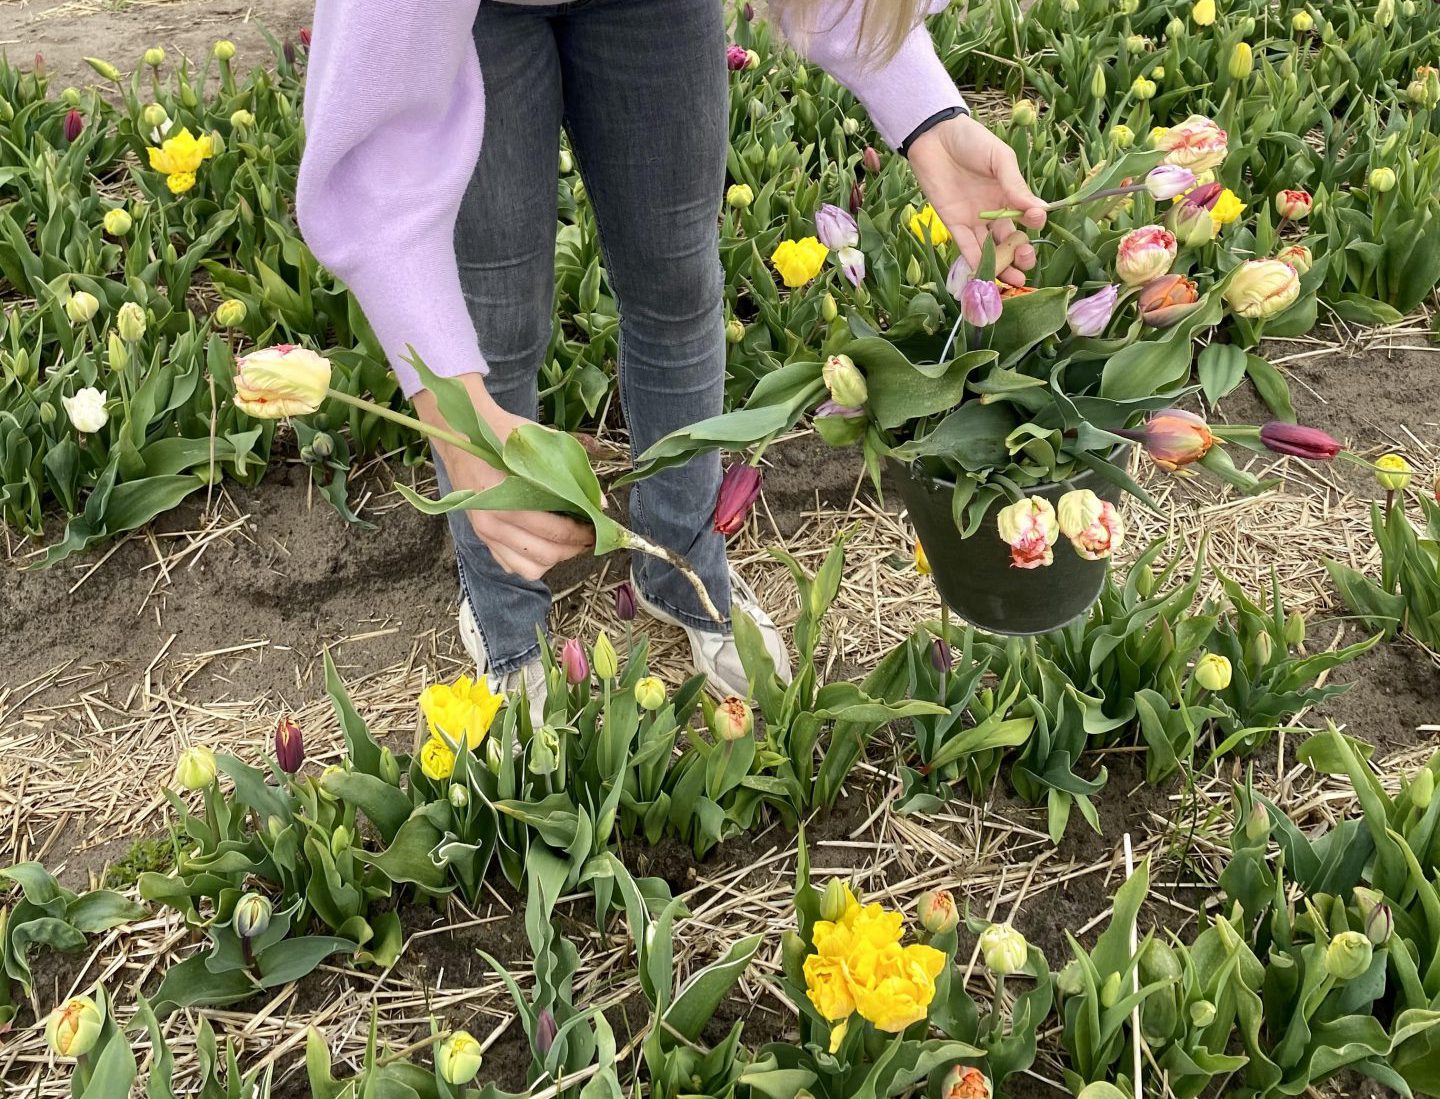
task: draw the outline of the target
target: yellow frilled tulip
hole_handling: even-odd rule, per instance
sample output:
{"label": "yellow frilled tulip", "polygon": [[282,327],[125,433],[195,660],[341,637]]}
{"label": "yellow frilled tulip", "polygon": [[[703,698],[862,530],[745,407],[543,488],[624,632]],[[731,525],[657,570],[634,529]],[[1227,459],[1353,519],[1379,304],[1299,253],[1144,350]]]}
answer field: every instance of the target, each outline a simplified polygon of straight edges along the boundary
{"label": "yellow frilled tulip", "polygon": [[504,704],[505,696],[492,693],[485,677],[474,680],[463,675],[451,685],[437,684],[427,687],[420,697],[419,703],[433,738],[446,740],[458,746],[462,741],[472,750],[478,747],[488,732],[496,715]]}
{"label": "yellow frilled tulip", "polygon": [[638,705],[643,709],[651,712],[658,711],[665,703],[667,695],[663,682],[655,677],[646,677],[637,682],[634,689],[634,694]]}
{"label": "yellow frilled tulip", "polygon": [[455,764],[455,753],[440,739],[430,738],[422,747],[420,753],[420,763],[422,772],[430,779],[437,782],[449,779],[453,773]]}
{"label": "yellow frilled tulip", "polygon": [[104,1024],[104,1016],[96,1002],[88,996],[75,996],[54,1010],[46,1021],[45,1030],[46,1039],[52,1050],[60,1057],[82,1057],[94,1048]]}
{"label": "yellow frilled tulip", "polygon": [[807,986],[807,996],[816,1009],[827,1021],[838,1022],[846,1019],[855,1011],[855,1003],[846,977],[844,960],[838,957],[825,957],[819,954],[811,954],[805,959],[803,970]]}
{"label": "yellow frilled tulip", "polygon": [[1020,972],[1027,963],[1029,944],[1022,934],[1008,923],[995,923],[986,928],[980,935],[978,945],[987,967],[997,974],[1004,976]]}
{"label": "yellow frilled tulip", "polygon": [[1217,12],[1215,0],[1197,0],[1191,11],[1192,18],[1196,25],[1207,28],[1216,22]]}
{"label": "yellow frilled tulip", "polygon": [[1298,272],[1289,264],[1275,259],[1247,260],[1233,273],[1224,293],[1225,300],[1236,314],[1253,319],[1261,319],[1273,316],[1288,308],[1299,297],[1300,283]]}
{"label": "yellow frilled tulip", "polygon": [[948,960],[947,955],[929,945],[914,944],[904,947],[892,945],[877,954],[872,965],[863,970],[865,979],[854,988],[856,1010],[879,1030],[890,1033],[898,1033],[926,1018],[930,1004],[935,996],[935,982]]}
{"label": "yellow frilled tulip", "polygon": [[771,257],[771,262],[787,287],[795,289],[805,285],[816,277],[823,268],[830,250],[812,235],[798,240],[787,240],[780,242]]}
{"label": "yellow frilled tulip", "polygon": [[480,1043],[466,1031],[457,1031],[440,1043],[435,1056],[435,1066],[441,1078],[451,1085],[457,1087],[467,1084],[478,1074],[482,1063],[482,1055]]}
{"label": "yellow frilled tulip", "polygon": [[1405,458],[1398,454],[1391,453],[1383,456],[1377,460],[1375,464],[1377,481],[1384,490],[1391,492],[1398,492],[1406,488],[1412,480],[1413,470]]}
{"label": "yellow frilled tulip", "polygon": [[317,410],[327,395],[331,374],[330,364],[323,356],[304,348],[282,344],[253,352],[237,361],[234,382],[236,407],[251,416],[263,419],[278,419],[288,416],[309,414]]}
{"label": "yellow frilled tulip", "polygon": [[1232,679],[1232,667],[1230,661],[1222,654],[1206,653],[1196,662],[1194,676],[1199,685],[1209,691],[1222,691],[1229,687]]}
{"label": "yellow frilled tulip", "polygon": [[175,775],[175,782],[186,790],[199,790],[208,787],[217,779],[217,762],[214,754],[209,748],[202,746],[193,746],[182,751],[178,759]]}
{"label": "yellow frilled tulip", "polygon": [[202,163],[213,155],[213,144],[209,135],[202,135],[198,138],[191,135],[188,129],[182,129],[179,133],[164,140],[158,148],[152,146],[147,150],[151,168],[166,176],[167,186],[173,193],[180,194],[192,188],[195,182],[195,175]]}
{"label": "yellow frilled tulip", "polygon": [[1220,194],[1210,212],[1213,220],[1217,228],[1233,222],[1243,214],[1246,208],[1245,204],[1231,189],[1225,188]]}
{"label": "yellow frilled tulip", "polygon": [[923,243],[928,239],[937,249],[951,241],[952,235],[932,205],[927,204],[920,212],[912,217],[908,226],[919,241]]}
{"label": "yellow frilled tulip", "polygon": [[133,223],[132,216],[123,208],[116,208],[107,211],[103,219],[103,226],[106,233],[116,237],[122,237],[129,233]]}

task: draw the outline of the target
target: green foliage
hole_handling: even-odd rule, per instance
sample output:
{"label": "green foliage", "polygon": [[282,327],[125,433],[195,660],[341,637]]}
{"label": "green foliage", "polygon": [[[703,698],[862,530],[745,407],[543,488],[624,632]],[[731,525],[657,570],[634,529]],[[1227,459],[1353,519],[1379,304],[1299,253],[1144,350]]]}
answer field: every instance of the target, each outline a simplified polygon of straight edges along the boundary
{"label": "green foliage", "polygon": [[1328,573],[1350,610],[1361,618],[1367,628],[1382,630],[1387,637],[1403,631],[1431,649],[1440,647],[1440,502],[1419,497],[1424,533],[1418,531],[1406,512],[1403,498],[1387,510],[1373,504],[1371,525],[1381,554],[1381,572],[1379,581],[1337,562],[1325,561]]}

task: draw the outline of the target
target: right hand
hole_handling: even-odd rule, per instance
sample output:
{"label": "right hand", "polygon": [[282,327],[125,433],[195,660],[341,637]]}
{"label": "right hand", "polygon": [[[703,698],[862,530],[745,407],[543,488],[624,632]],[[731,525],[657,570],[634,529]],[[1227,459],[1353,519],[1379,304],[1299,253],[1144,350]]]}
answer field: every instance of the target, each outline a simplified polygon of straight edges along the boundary
{"label": "right hand", "polygon": [[[594,551],[594,528],[569,517],[542,511],[519,512],[471,510],[469,514],[472,527],[504,570],[529,580],[538,580],[558,563]],[[454,491],[482,491],[499,484],[506,475],[477,457],[446,442],[435,442]],[[517,426],[531,421],[503,410],[485,390],[481,375],[465,375],[461,379],[470,391],[477,411],[502,443]],[[433,426],[448,427],[431,393],[424,391],[416,394],[413,401],[419,418]]]}

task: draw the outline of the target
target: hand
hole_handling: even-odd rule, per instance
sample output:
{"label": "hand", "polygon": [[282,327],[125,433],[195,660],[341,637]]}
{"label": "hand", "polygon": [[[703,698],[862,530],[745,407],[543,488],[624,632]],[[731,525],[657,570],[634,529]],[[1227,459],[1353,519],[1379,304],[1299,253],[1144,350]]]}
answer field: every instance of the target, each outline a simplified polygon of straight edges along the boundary
{"label": "hand", "polygon": [[[558,563],[594,550],[594,528],[565,516],[540,511],[516,512],[471,510],[468,514],[477,536],[484,542],[499,565],[506,571],[529,580],[538,580]],[[453,445],[438,441],[436,445],[454,491],[482,491],[500,483],[506,476],[481,459]],[[485,391],[481,375],[466,375],[461,378],[471,392],[478,413],[502,442],[516,427],[531,421],[504,411]],[[419,418],[435,426],[448,427],[431,393],[425,390],[415,395],[414,404]]]}
{"label": "hand", "polygon": [[985,234],[994,237],[998,278],[1012,286],[1024,285],[1026,272],[1034,267],[1037,256],[1027,237],[1009,220],[984,221],[978,217],[980,211],[1011,208],[1025,211],[1021,220],[1026,227],[1041,228],[1047,219],[1043,201],[1034,195],[1020,174],[1013,150],[978,122],[964,115],[940,123],[915,141],[908,152],[911,167],[923,191],[955,239],[972,270],[979,270]]}

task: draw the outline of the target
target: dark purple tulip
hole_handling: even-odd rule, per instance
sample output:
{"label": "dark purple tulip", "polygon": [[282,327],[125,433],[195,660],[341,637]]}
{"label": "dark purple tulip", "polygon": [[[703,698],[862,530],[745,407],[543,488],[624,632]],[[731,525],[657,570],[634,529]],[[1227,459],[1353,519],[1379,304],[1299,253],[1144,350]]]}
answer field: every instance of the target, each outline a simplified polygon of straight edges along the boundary
{"label": "dark purple tulip", "polygon": [[1340,443],[1328,434],[1316,428],[1275,421],[1265,424],[1260,430],[1260,440],[1270,451],[1317,461],[1328,461],[1337,456],[1342,448]]}
{"label": "dark purple tulip", "polygon": [[615,592],[615,604],[617,616],[621,621],[629,622],[635,619],[637,611],[636,591],[629,580],[620,583]]}
{"label": "dark purple tulip", "polygon": [[294,42],[287,38],[284,42],[282,48],[283,57],[287,63],[293,66],[296,60],[296,52]]}
{"label": "dark purple tulip", "polygon": [[66,115],[64,121],[64,135],[67,143],[73,143],[78,139],[83,131],[85,124],[84,116],[76,109],[71,108]]}
{"label": "dark purple tulip", "polygon": [[733,44],[727,48],[727,66],[730,71],[737,72],[746,69],[749,63],[748,52],[744,47]]}
{"label": "dark purple tulip", "polygon": [[746,2],[742,9],[742,16],[746,22],[752,22],[755,17],[755,9],[752,3]]}
{"label": "dark purple tulip", "polygon": [[558,1028],[556,1020],[551,1010],[546,1009],[541,1011],[536,1021],[535,1036],[535,1043],[537,1051],[543,1058],[553,1046],[558,1033]]}
{"label": "dark purple tulip", "polygon": [[943,673],[951,669],[953,665],[953,657],[950,647],[945,639],[940,637],[936,637],[932,640],[931,649],[931,661],[936,670]]}
{"label": "dark purple tulip", "polygon": [[864,189],[860,182],[856,181],[852,186],[849,198],[849,208],[852,215],[858,215],[863,205],[864,197]]}
{"label": "dark purple tulip", "polygon": [[713,525],[716,532],[731,536],[741,529],[750,510],[762,492],[762,474],[758,468],[747,464],[731,466],[725,471],[717,498]]}
{"label": "dark purple tulip", "polygon": [[277,763],[283,772],[293,775],[300,770],[306,758],[301,729],[292,718],[287,717],[280,720],[275,730],[274,739],[274,752]]}

